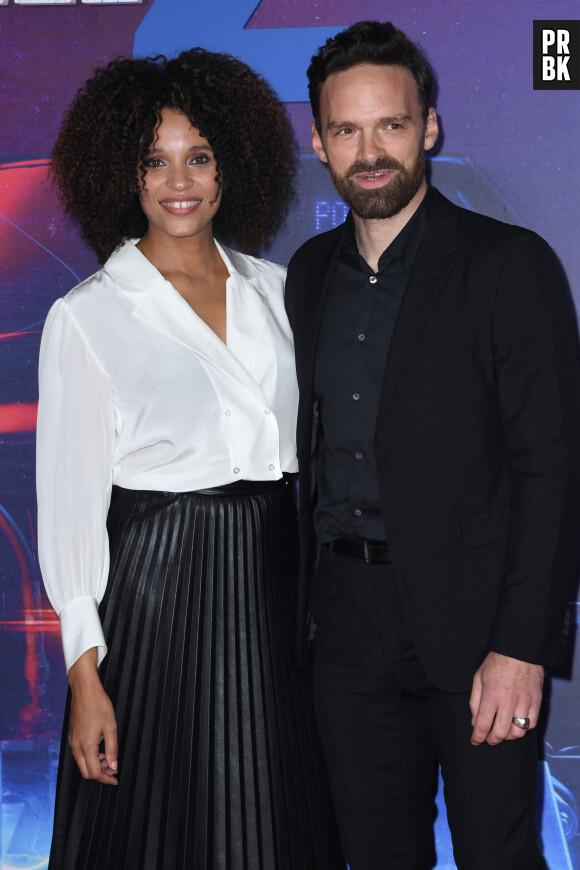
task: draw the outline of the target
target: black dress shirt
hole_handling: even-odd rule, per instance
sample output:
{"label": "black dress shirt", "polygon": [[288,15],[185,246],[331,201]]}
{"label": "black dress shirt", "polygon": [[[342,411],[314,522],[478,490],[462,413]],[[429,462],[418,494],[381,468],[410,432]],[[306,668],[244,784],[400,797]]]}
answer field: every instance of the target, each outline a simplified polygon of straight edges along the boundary
{"label": "black dress shirt", "polygon": [[326,543],[338,537],[380,541],[387,538],[381,510],[374,452],[374,435],[382,382],[391,338],[404,293],[425,227],[427,194],[414,215],[380,257],[376,274],[358,252],[352,215],[348,215],[344,225],[342,239],[329,278],[329,286],[319,340],[315,376],[315,394],[318,402],[321,426],[317,470],[318,493],[314,521],[319,543]]}

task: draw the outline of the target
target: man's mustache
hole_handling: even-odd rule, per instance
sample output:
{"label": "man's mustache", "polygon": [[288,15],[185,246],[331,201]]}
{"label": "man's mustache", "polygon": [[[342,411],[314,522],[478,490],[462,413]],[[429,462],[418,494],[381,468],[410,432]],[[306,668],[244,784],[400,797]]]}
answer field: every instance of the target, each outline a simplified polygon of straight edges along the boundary
{"label": "man's mustache", "polygon": [[368,174],[380,171],[397,171],[404,170],[404,166],[394,158],[390,157],[380,157],[373,164],[362,161],[358,161],[352,164],[347,171],[346,177],[350,178],[359,174]]}

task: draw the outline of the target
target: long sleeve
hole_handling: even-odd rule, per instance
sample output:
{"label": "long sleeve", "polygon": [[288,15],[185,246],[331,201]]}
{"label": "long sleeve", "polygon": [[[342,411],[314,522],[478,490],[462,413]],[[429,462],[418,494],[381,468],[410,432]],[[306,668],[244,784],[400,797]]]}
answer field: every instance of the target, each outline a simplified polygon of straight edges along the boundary
{"label": "long sleeve", "polygon": [[58,300],[49,312],[43,334],[40,353],[37,446],[38,533],[40,566],[48,596],[60,620],[66,670],[88,649],[96,646],[99,663],[106,655],[106,645],[97,609],[106,587],[109,566],[109,552],[106,521],[111,492],[115,426],[115,414],[111,383],[64,300]]}
{"label": "long sleeve", "polygon": [[494,332],[498,378],[498,396],[503,420],[506,453],[514,484],[511,510],[512,522],[501,597],[493,628],[491,649],[527,661],[545,663],[557,661],[557,648],[566,641],[564,618],[567,605],[573,595],[577,573],[580,508],[580,373],[574,318],[564,278],[556,258],[545,243],[531,235],[525,238],[505,265],[495,315]]}

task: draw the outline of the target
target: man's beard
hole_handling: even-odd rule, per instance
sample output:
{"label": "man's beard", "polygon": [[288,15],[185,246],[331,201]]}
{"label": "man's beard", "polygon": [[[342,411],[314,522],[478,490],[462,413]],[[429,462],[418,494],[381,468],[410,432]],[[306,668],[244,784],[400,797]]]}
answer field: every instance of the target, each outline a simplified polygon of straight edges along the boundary
{"label": "man's beard", "polygon": [[[331,176],[337,190],[345,202],[355,214],[364,219],[385,219],[395,215],[408,205],[418,191],[425,173],[425,156],[422,146],[410,169],[392,157],[379,157],[373,165],[359,160],[351,165],[344,175],[337,175],[329,164]],[[392,171],[396,173],[384,186],[374,189],[364,189],[354,180],[354,176],[364,173],[373,173],[379,171]]]}

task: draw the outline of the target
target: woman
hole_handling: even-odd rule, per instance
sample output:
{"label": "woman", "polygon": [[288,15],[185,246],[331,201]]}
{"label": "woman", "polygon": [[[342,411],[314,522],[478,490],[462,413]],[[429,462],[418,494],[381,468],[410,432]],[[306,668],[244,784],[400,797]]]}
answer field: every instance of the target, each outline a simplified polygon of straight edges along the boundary
{"label": "woman", "polygon": [[287,474],[296,471],[294,429],[297,395],[291,340],[282,300],[284,269],[227,248],[213,236],[255,251],[280,222],[291,187],[294,142],[281,106],[267,84],[241,62],[195,48],[172,60],[120,60],[97,72],[76,97],[64,121],[53,155],[53,170],[65,204],[105,267],[54,304],[47,319],[41,348],[38,438],[39,548],[45,587],[59,616],[70,688],[61,756],[50,867],[54,870],[187,870],[245,868],[321,870],[342,867],[312,715],[307,680],[294,666],[294,513]]}

